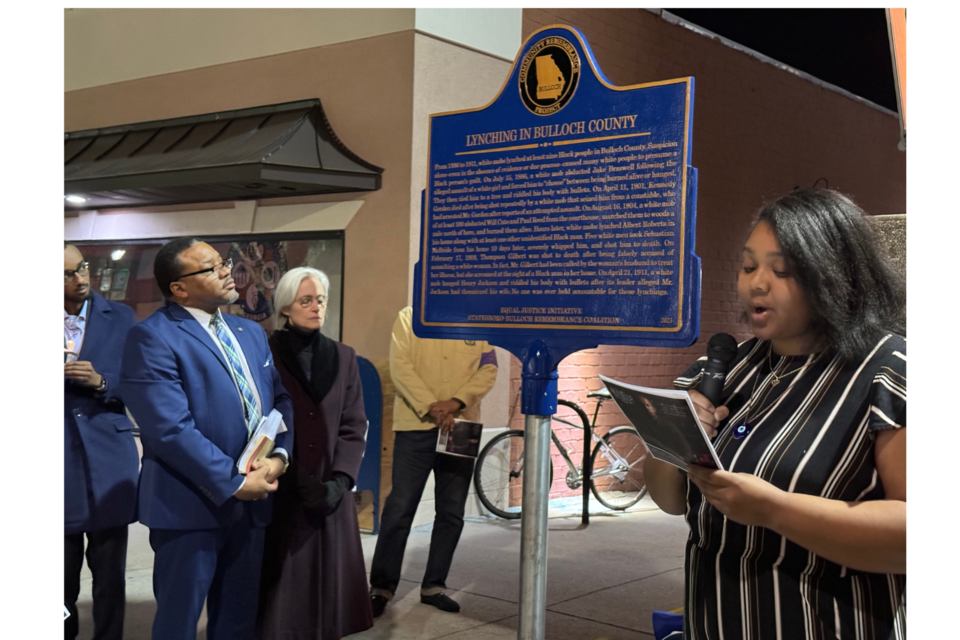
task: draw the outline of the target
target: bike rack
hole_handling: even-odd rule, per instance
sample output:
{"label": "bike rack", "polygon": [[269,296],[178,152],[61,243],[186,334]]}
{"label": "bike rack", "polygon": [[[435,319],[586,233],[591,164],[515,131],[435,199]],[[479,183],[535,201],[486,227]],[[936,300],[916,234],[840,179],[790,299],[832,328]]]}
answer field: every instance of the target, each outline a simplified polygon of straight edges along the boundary
{"label": "bike rack", "polygon": [[584,444],[582,466],[581,464],[583,478],[582,489],[583,493],[582,514],[582,525],[589,525],[589,505],[590,485],[592,481],[592,457],[590,453],[592,449],[593,442],[592,437],[592,427],[585,412],[579,405],[574,402],[560,399],[557,404],[569,408],[575,412],[580,419],[584,429]]}

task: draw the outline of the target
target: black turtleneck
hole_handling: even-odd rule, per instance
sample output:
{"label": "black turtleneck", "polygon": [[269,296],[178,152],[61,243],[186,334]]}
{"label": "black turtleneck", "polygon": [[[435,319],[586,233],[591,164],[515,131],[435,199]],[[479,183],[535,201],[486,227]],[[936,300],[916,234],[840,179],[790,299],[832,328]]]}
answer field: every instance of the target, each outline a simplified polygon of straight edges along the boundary
{"label": "black turtleneck", "polygon": [[318,330],[306,331],[300,328],[288,324],[287,329],[290,333],[290,345],[296,355],[302,370],[308,381],[311,379],[312,371],[313,352],[312,345],[319,332]]}
{"label": "black turtleneck", "polygon": [[298,380],[317,405],[324,399],[336,380],[339,366],[339,355],[335,341],[322,335],[319,330],[304,330],[287,323],[284,329],[277,331],[274,336],[280,357],[291,374]]}

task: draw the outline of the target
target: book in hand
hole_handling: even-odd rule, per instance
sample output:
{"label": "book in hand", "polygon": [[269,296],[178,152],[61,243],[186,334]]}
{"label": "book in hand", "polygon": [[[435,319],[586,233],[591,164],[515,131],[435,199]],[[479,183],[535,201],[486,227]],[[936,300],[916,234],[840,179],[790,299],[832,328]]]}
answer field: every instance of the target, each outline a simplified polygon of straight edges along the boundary
{"label": "book in hand", "polygon": [[265,458],[273,451],[278,434],[286,432],[287,428],[279,411],[273,409],[269,415],[262,417],[258,426],[254,431],[237,464],[238,470],[241,475],[246,475],[252,470],[254,462]]}
{"label": "book in hand", "polygon": [[624,414],[637,430],[653,457],[686,470],[689,463],[723,470],[722,465],[697,415],[692,400],[686,391],[647,388],[619,382],[601,375],[601,379]]}
{"label": "book in hand", "polygon": [[460,419],[456,419],[453,428],[447,433],[439,433],[436,450],[441,453],[463,457],[474,458],[478,457],[480,440],[483,427],[482,423],[473,422]]}

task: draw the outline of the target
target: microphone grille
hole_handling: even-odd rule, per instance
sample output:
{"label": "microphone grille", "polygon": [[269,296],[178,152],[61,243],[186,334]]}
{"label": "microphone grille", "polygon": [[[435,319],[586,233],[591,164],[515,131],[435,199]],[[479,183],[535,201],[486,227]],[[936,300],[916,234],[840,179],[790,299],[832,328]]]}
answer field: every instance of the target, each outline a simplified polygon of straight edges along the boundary
{"label": "microphone grille", "polygon": [[724,333],[717,333],[709,340],[707,348],[707,357],[710,359],[715,359],[728,364],[733,361],[736,356],[738,349],[737,341],[731,335]]}

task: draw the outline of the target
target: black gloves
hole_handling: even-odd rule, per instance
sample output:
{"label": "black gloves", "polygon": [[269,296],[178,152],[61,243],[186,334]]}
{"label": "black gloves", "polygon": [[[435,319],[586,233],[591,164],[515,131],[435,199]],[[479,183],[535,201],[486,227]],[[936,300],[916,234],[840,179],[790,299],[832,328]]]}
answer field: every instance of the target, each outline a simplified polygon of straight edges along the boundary
{"label": "black gloves", "polygon": [[345,493],[353,486],[353,480],[346,474],[339,472],[335,472],[330,480],[325,482],[314,476],[297,464],[296,476],[298,491],[303,504],[306,508],[319,510],[324,516],[331,514],[336,510]]}

